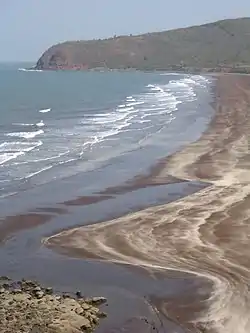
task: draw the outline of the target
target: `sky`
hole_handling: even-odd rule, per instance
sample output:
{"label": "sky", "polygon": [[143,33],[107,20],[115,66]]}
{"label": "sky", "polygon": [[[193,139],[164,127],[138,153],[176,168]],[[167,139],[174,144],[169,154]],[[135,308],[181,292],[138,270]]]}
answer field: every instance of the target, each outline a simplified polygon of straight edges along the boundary
{"label": "sky", "polygon": [[0,0],[0,61],[30,61],[35,62],[47,48],[54,44],[68,40],[77,40],[109,37],[114,35],[133,34],[166,30],[193,25],[201,24],[227,18],[250,17],[250,0],[174,0],[170,1],[166,0],[72,0],[68,1],[64,0]]}

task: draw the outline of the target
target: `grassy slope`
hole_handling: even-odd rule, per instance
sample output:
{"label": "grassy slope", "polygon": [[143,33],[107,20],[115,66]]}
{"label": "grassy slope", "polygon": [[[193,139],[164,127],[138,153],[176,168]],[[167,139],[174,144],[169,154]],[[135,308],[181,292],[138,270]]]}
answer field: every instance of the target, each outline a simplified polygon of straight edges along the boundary
{"label": "grassy slope", "polygon": [[214,68],[220,66],[231,66],[241,65],[246,66],[250,65],[250,18],[243,18],[239,19],[226,20],[199,26],[156,33],[152,33],[136,36],[120,36],[104,40],[80,41],[67,42],[53,46],[38,60],[38,68],[65,68],[77,65],[80,67],[93,68],[99,67],[116,68],[159,69],[170,69],[177,67]]}

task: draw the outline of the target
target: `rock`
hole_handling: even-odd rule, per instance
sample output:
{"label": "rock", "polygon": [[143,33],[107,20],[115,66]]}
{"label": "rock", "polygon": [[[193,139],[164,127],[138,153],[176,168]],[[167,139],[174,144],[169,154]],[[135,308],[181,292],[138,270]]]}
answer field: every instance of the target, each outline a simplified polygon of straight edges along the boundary
{"label": "rock", "polygon": [[89,320],[85,318],[82,319],[84,319],[84,323],[83,321],[82,324],[80,328],[80,329],[84,331],[85,329],[85,331],[91,329],[91,325]]}
{"label": "rock", "polygon": [[95,307],[91,307],[89,310],[90,313],[93,314],[97,314],[99,311],[99,309]]}
{"label": "rock", "polygon": [[83,308],[80,307],[75,309],[76,314],[81,315],[83,315],[84,312]]}
{"label": "rock", "polygon": [[14,294],[21,294],[22,292],[22,290],[20,289],[13,289],[12,292]]}
{"label": "rock", "polygon": [[7,276],[0,276],[0,280],[5,281],[11,281],[11,279]]}
{"label": "rock", "polygon": [[90,299],[86,299],[85,302],[89,304],[95,305],[99,305],[103,304],[107,302],[107,299],[103,297],[94,297]]}
{"label": "rock", "polygon": [[23,281],[23,285],[24,284],[27,286],[32,287],[36,287],[37,285],[37,283],[33,281],[29,280],[24,281],[26,282]]}
{"label": "rock", "polygon": [[44,294],[45,293],[41,291],[37,291],[35,294],[35,296],[39,299],[43,298]]}
{"label": "rock", "polygon": [[10,287],[8,283],[7,283],[3,283],[2,285],[3,289],[4,287],[7,291]]}
{"label": "rock", "polygon": [[76,295],[78,298],[82,298],[82,294],[81,291],[77,291],[76,294]]}
{"label": "rock", "polygon": [[106,318],[107,317],[107,313],[103,312],[101,312],[101,311],[97,313],[97,316],[100,318]]}
{"label": "rock", "polygon": [[0,288],[0,294],[6,293],[4,292],[7,291],[3,288]]}
{"label": "rock", "polygon": [[86,303],[82,303],[81,306],[84,310],[88,310],[92,307],[90,305]]}
{"label": "rock", "polygon": [[34,325],[31,330],[30,333],[41,333],[42,332],[41,329],[40,325]]}
{"label": "rock", "polygon": [[70,298],[68,298],[64,300],[63,304],[68,307],[70,308],[74,308],[74,309],[78,307],[80,307],[80,305],[77,300]]}
{"label": "rock", "polygon": [[45,290],[46,293],[50,295],[53,294],[53,288],[49,287],[48,286]]}

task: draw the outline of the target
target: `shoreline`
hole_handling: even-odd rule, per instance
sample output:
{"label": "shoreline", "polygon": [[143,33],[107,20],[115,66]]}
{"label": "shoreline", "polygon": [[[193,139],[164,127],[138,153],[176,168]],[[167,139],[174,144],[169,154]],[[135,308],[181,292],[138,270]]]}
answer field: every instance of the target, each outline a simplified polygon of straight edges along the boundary
{"label": "shoreline", "polygon": [[[242,302],[242,297],[247,291],[248,266],[244,255],[247,249],[247,244],[232,217],[240,224],[242,231],[247,232],[247,209],[250,192],[248,172],[250,165],[248,157],[248,147],[250,119],[247,108],[250,102],[250,81],[248,76],[223,75],[218,77],[216,92],[216,113],[208,128],[199,140],[167,158],[165,168],[160,171],[158,179],[168,175],[189,181],[201,181],[211,185],[200,191],[168,204],[150,208],[127,215],[117,219],[95,225],[85,226],[62,232],[46,239],[44,243],[55,250],[65,246],[70,252],[74,249],[82,249],[107,261],[123,263],[145,267],[153,271],[155,267],[165,271],[170,268],[178,271],[191,272],[212,281],[214,285],[213,293],[205,300],[206,310],[198,306],[195,317],[188,311],[188,315],[176,310],[169,314],[168,300],[155,300],[162,313],[177,321],[182,326],[193,330],[202,329],[206,332],[234,332],[237,328],[239,332],[246,333],[250,327],[250,321],[244,315],[247,305],[247,301]],[[240,327],[237,320],[243,321]]]}

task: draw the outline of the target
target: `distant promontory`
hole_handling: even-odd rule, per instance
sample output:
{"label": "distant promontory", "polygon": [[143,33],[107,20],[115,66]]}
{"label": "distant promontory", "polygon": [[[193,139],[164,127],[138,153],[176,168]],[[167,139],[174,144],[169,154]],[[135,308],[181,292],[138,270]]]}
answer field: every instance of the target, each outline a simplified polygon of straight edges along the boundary
{"label": "distant promontory", "polygon": [[201,71],[217,71],[250,73],[250,18],[240,18],[238,19],[229,19],[203,25],[161,32],[150,33],[134,36],[115,36],[110,39],[82,41],[69,41],[55,45],[50,48],[41,56],[36,65],[36,69],[47,70],[89,70],[93,69],[98,70],[105,69],[110,70],[114,69],[123,70],[137,69],[142,70]]}

